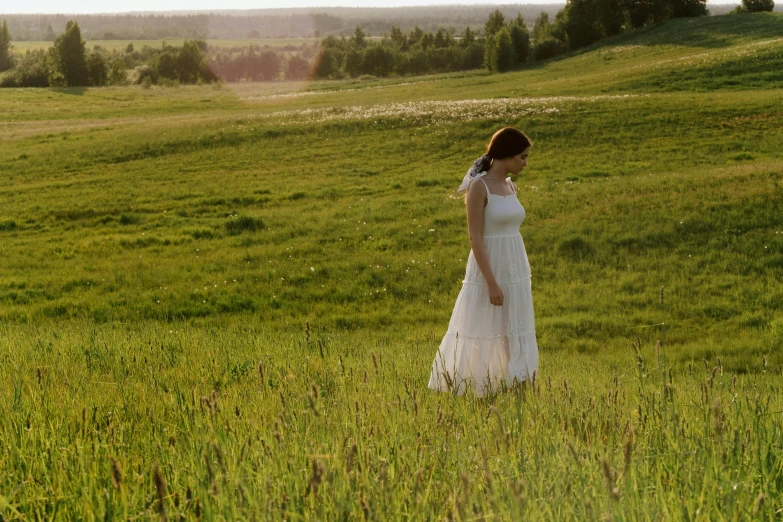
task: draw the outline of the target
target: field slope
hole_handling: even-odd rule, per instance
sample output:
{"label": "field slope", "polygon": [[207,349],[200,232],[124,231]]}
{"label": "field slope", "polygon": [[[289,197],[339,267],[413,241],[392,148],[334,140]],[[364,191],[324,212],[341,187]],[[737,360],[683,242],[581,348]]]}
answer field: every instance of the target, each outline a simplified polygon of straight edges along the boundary
{"label": "field slope", "polygon": [[[464,518],[493,513],[503,519],[681,518],[775,516],[783,494],[780,400],[783,327],[783,15],[763,14],[680,20],[614,38],[573,55],[506,74],[467,73],[376,81],[254,84],[168,88],[18,89],[0,92],[0,400],[0,515],[6,519],[152,516],[155,510],[188,517],[232,518]],[[460,286],[469,249],[463,204],[453,191],[492,133],[506,124],[523,129],[534,141],[528,168],[517,181],[527,217],[521,229],[531,263],[542,376],[536,389],[497,396],[486,403],[427,392],[428,370]]]}

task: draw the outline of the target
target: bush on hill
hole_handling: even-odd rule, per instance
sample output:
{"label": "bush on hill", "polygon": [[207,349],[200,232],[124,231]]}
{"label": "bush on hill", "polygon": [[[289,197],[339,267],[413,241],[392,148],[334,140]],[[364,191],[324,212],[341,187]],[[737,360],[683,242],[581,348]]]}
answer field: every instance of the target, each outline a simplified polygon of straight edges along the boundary
{"label": "bush on hill", "polygon": [[773,12],[775,4],[773,0],[742,0],[741,7],[741,11],[754,12]]}

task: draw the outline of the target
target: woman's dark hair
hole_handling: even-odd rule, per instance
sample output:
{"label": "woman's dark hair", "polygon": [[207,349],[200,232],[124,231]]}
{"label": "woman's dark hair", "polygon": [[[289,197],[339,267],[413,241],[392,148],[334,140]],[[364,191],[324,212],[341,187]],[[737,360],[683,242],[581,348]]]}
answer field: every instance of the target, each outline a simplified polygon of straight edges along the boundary
{"label": "woman's dark hair", "polygon": [[[492,159],[502,159],[514,156],[520,153],[532,145],[531,140],[521,131],[512,127],[505,127],[495,132],[486,148],[486,154]],[[490,167],[490,162],[485,160],[484,164],[480,170],[485,170]]]}

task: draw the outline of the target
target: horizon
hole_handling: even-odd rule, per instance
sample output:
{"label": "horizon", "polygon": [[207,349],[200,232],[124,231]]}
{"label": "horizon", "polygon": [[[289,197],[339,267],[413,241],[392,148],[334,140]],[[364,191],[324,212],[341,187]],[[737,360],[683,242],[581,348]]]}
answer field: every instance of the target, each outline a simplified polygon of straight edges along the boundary
{"label": "horizon", "polygon": [[[367,0],[344,0],[337,2],[326,2],[315,0],[266,0],[263,7],[259,7],[251,0],[227,0],[218,8],[213,0],[171,0],[166,3],[166,8],[161,8],[160,3],[153,0],[137,0],[132,4],[135,9],[127,10],[120,2],[117,9],[107,10],[104,2],[97,0],[83,0],[77,3],[79,7],[64,12],[61,8],[61,2],[54,0],[34,0],[18,4],[18,8],[0,12],[0,16],[9,15],[107,15],[130,14],[181,14],[198,12],[255,11],[290,9],[351,8],[372,9],[377,8],[433,7],[456,6],[502,6],[515,5],[516,3],[502,3],[486,0],[480,0],[469,2],[456,2],[452,0],[378,0],[367,6]],[[547,0],[531,0],[517,5],[553,5],[566,3]],[[706,5],[730,5],[739,4],[739,1],[708,1]]]}

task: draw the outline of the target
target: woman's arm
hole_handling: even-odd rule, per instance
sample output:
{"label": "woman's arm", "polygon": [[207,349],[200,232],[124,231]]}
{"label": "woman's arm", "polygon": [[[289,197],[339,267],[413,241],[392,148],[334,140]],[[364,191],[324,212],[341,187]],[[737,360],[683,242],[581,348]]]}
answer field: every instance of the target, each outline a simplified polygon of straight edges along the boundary
{"label": "woman's arm", "polygon": [[471,247],[477,263],[488,285],[489,296],[491,304],[498,306],[503,306],[503,294],[492,271],[483,238],[483,228],[484,210],[487,190],[484,184],[475,179],[468,189],[466,200],[468,227]]}

